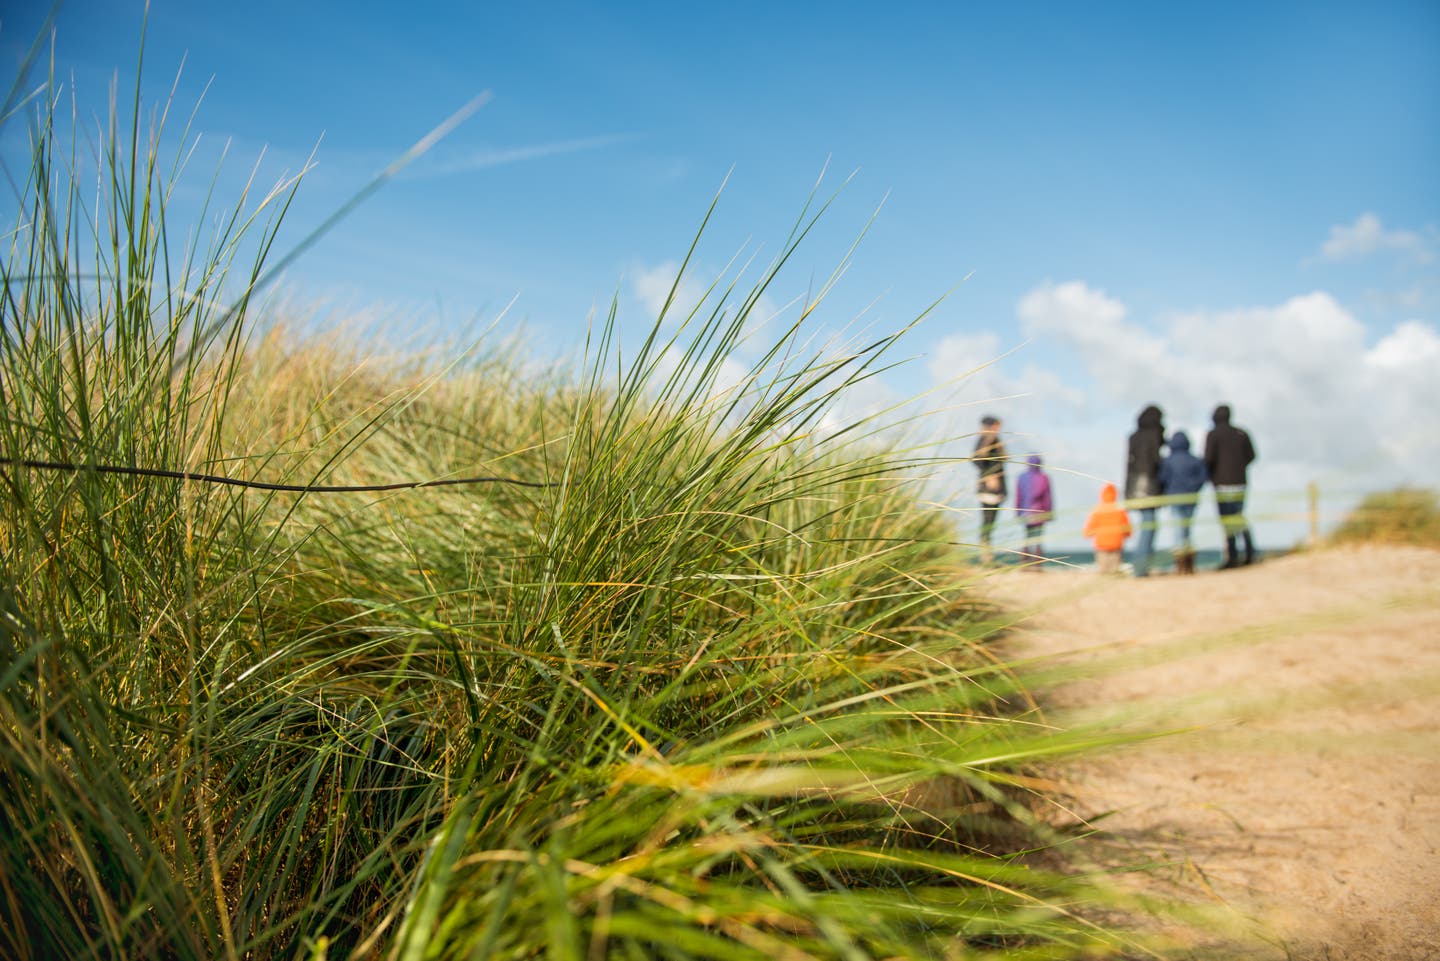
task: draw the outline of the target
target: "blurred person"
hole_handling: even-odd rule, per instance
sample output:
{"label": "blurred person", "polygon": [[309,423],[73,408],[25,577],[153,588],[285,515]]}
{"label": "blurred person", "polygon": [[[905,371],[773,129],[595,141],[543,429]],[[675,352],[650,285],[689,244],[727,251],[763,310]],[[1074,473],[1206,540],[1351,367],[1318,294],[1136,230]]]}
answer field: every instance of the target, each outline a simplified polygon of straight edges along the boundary
{"label": "blurred person", "polygon": [[[1225,537],[1225,560],[1219,569],[1225,570],[1253,563],[1256,558],[1252,533],[1244,516],[1248,466],[1256,459],[1256,451],[1248,432],[1231,424],[1231,408],[1226,403],[1215,407],[1212,417],[1213,426],[1206,436],[1204,460],[1214,487],[1217,507]],[[1237,542],[1243,542],[1243,560]]]}
{"label": "blurred person", "polygon": [[981,419],[981,428],[972,459],[978,469],[977,496],[982,508],[980,539],[983,563],[988,564],[993,560],[992,538],[999,508],[1007,498],[1005,467],[1007,453],[1000,436],[1001,420],[993,415],[987,415]]}
{"label": "blurred person", "polygon": [[1096,570],[1102,574],[1113,574],[1118,571],[1124,543],[1132,532],[1130,521],[1126,511],[1117,504],[1117,489],[1114,484],[1107,483],[1102,487],[1100,503],[1093,508],[1085,523],[1083,535],[1094,543],[1096,558]]}
{"label": "blurred person", "polygon": [[1015,504],[1018,516],[1025,529],[1024,554],[1030,570],[1039,571],[1044,561],[1043,548],[1043,529],[1053,514],[1053,499],[1050,479],[1043,469],[1043,460],[1039,454],[1032,454],[1027,458],[1028,468],[1018,478]]}
{"label": "blurred person", "polygon": [[1148,577],[1156,533],[1158,497],[1161,493],[1158,477],[1165,440],[1162,411],[1154,404],[1144,407],[1138,417],[1136,430],[1129,436],[1125,480],[1125,499],[1127,508],[1139,510],[1139,537],[1134,559],[1134,572],[1137,577]]}
{"label": "blurred person", "polygon": [[1192,546],[1191,533],[1192,523],[1200,492],[1209,480],[1209,471],[1204,461],[1191,453],[1188,435],[1183,431],[1176,431],[1169,440],[1169,452],[1161,461],[1158,476],[1159,485],[1165,501],[1171,505],[1178,522],[1178,539],[1174,552],[1176,572],[1180,574],[1193,574],[1195,553]]}

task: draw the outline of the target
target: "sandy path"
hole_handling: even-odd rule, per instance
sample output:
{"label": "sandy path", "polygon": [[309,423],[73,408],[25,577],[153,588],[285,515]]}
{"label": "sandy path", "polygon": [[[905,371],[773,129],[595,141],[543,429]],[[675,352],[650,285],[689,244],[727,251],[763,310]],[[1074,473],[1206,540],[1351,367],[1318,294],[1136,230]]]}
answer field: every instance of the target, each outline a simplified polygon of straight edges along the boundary
{"label": "sandy path", "polygon": [[1068,770],[1077,809],[1103,829],[1091,852],[1107,864],[1159,861],[1142,882],[1153,891],[1176,892],[1215,908],[1240,945],[1237,957],[1322,961],[1420,961],[1440,958],[1440,552],[1395,547],[1324,551],[1280,558],[1247,569],[1185,578],[1103,579],[1085,572],[1006,573],[990,579],[996,597],[1028,613],[1014,640],[1017,652],[1084,664],[1089,672],[1106,663],[1124,668],[1062,685],[1044,698],[1056,713],[1130,710],[1168,726],[1202,725],[1202,729],[1086,760]]}

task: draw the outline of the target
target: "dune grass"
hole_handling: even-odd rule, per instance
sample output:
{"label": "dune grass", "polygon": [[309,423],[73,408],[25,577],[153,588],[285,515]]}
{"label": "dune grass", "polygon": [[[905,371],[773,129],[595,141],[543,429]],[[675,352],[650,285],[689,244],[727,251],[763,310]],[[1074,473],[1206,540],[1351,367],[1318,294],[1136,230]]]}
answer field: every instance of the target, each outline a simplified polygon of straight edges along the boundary
{"label": "dune grass", "polygon": [[1373,543],[1404,544],[1429,547],[1440,547],[1440,497],[1433,489],[1403,487],[1369,494],[1342,521],[1330,536],[1331,543]]}
{"label": "dune grass", "polygon": [[[1086,919],[1100,896],[1092,881],[1030,866],[1023,852],[1051,841],[1025,777],[1029,764],[1094,743],[1011,710],[1022,684],[987,648],[992,612],[976,598],[946,519],[917,496],[927,458],[826,439],[824,416],[847,387],[881,369],[898,334],[842,355],[805,352],[806,318],[785,329],[738,387],[719,386],[755,304],[815,221],[810,210],[753,289],[719,288],[688,318],[662,317],[621,364],[613,309],[577,366],[542,372],[509,351],[372,359],[345,351],[346,339],[294,335],[256,306],[256,286],[295,183],[233,201],[209,241],[177,241],[165,216],[180,160],[163,161],[161,128],[111,119],[95,184],[42,96],[20,214],[4,253],[0,379],[0,861],[0,955],[16,958],[1056,958],[1112,954],[1133,942]],[[485,473],[529,481],[378,495],[262,492],[176,480],[24,469],[23,459],[173,468],[292,483],[358,484]]]}

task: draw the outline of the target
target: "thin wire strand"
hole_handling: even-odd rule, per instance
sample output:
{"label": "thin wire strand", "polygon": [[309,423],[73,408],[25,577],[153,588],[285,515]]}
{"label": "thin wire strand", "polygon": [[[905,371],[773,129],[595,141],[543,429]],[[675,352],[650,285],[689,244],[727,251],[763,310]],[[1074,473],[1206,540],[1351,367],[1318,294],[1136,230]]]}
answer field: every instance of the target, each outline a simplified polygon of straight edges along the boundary
{"label": "thin wire strand", "polygon": [[260,490],[311,493],[378,492],[460,485],[499,484],[531,488],[548,488],[558,486],[558,482],[529,481],[517,478],[493,475],[462,478],[450,478],[368,485],[286,484],[248,480],[220,475],[163,469],[101,464],[88,464],[7,458],[0,458],[0,464],[40,470],[62,471],[77,473],[87,471],[105,474],[185,480]]}

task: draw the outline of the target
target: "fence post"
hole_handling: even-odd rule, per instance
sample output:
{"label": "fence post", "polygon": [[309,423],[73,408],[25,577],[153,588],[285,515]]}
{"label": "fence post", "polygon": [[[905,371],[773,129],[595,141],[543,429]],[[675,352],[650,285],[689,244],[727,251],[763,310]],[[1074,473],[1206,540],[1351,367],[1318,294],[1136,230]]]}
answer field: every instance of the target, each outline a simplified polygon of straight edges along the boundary
{"label": "fence post", "polygon": [[1312,480],[1307,486],[1309,529],[1309,543],[1311,547],[1317,546],[1319,541],[1319,491],[1318,484]]}

